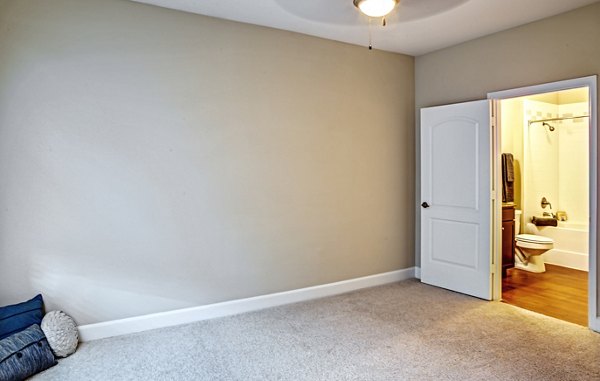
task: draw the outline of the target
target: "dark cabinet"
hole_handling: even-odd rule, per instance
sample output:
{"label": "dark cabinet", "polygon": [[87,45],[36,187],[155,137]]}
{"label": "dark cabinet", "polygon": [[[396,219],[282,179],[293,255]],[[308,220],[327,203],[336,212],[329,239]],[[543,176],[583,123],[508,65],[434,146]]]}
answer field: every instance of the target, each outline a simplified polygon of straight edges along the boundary
{"label": "dark cabinet", "polygon": [[515,224],[514,222],[515,212],[514,206],[503,206],[502,209],[502,277],[505,277],[507,269],[514,267]]}

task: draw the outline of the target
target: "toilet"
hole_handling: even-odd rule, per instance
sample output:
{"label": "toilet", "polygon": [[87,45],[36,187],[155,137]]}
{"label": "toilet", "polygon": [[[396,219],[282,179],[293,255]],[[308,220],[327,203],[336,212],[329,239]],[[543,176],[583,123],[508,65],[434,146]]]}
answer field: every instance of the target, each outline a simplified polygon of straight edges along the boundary
{"label": "toilet", "polygon": [[[554,247],[554,241],[550,238],[533,234],[520,234],[520,223],[521,211],[517,210],[515,213],[515,230],[516,234],[515,241],[515,268],[521,269],[527,271],[537,273],[541,273],[545,272],[545,265],[541,255]],[[535,231],[533,223],[527,223],[528,227],[527,231]]]}

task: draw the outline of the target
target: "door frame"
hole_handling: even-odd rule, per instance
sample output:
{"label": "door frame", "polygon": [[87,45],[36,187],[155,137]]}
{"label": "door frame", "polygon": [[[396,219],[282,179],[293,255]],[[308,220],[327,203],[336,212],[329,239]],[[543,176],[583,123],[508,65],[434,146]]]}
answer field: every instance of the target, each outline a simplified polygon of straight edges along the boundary
{"label": "door frame", "polygon": [[[499,174],[501,170],[500,147],[501,141],[500,130],[500,100],[584,87],[589,87],[589,105],[590,109],[589,128],[589,214],[590,218],[589,231],[588,307],[588,327],[600,333],[600,303],[598,299],[598,290],[600,286],[598,275],[597,233],[598,223],[597,205],[598,201],[598,178],[597,174],[598,166],[598,120],[597,75],[584,77],[488,93],[488,98],[494,101],[494,127],[492,133],[493,168],[492,173],[494,185],[493,189],[501,189],[500,178]],[[492,256],[495,266],[493,281],[493,300],[500,300],[502,292],[501,265],[502,252],[501,245],[501,226],[498,222],[501,216],[501,202],[496,202],[492,211],[492,223],[494,228],[492,233],[493,251]]]}

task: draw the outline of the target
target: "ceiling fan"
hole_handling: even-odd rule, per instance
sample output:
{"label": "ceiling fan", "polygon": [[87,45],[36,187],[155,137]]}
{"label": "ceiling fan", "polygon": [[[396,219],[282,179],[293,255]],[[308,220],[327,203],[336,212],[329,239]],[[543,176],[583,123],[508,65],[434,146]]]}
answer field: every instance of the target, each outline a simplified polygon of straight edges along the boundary
{"label": "ceiling fan", "polygon": [[[386,27],[386,21],[385,17],[396,7],[400,0],[353,0],[354,6],[360,10],[364,14],[372,18],[382,18],[382,25]],[[369,50],[372,50],[372,42],[371,31],[369,27],[369,29]],[[370,26],[370,18],[369,20],[369,26]]]}
{"label": "ceiling fan", "polygon": [[353,0],[354,5],[358,8],[361,12],[370,17],[384,17],[390,13],[396,6],[400,0]]}

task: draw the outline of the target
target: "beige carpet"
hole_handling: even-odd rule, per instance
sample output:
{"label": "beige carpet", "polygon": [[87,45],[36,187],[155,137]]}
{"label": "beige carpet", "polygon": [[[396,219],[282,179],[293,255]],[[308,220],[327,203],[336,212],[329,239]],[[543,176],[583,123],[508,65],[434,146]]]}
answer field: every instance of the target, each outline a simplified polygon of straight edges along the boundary
{"label": "beige carpet", "polygon": [[484,301],[425,285],[412,280],[390,285],[368,289],[348,294],[230,317],[82,344],[76,354],[62,361],[55,367],[35,377],[35,381],[52,380],[527,380],[600,380],[600,335],[582,327],[543,316],[505,304]]}

